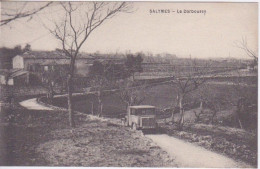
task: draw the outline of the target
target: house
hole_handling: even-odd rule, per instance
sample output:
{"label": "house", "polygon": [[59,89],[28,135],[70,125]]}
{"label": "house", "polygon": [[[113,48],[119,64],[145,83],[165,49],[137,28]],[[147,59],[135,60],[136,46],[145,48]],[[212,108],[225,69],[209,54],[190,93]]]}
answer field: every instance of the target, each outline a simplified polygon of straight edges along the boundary
{"label": "house", "polygon": [[6,70],[8,69],[4,69],[0,70],[0,84],[5,85],[7,85],[5,84],[15,86],[20,85],[25,85],[29,84],[29,72],[25,70],[19,69],[12,69]]}
{"label": "house", "polygon": [[[45,70],[46,71],[57,65],[69,65],[70,61],[70,58],[66,56],[63,52],[59,51],[29,51],[25,53],[20,55],[15,56],[12,60],[13,69],[21,69],[26,70],[32,72],[40,72]],[[89,67],[93,62],[95,58],[93,56],[85,54],[79,54],[76,60],[75,65],[75,73],[80,75],[85,76],[88,74]]]}

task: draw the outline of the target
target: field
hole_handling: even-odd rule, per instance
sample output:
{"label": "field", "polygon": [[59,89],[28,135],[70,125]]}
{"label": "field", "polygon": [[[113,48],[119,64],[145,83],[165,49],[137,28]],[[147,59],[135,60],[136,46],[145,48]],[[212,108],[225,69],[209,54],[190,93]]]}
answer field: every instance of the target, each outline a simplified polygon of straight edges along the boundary
{"label": "field", "polygon": [[[163,131],[165,131],[168,135],[172,135],[199,145],[207,149],[215,151],[226,155],[232,158],[241,160],[249,163],[255,166],[257,165],[257,118],[249,118],[247,131],[239,129],[238,123],[235,118],[236,103],[241,94],[244,95],[250,96],[250,100],[251,104],[257,104],[257,77],[250,77],[248,78],[240,79],[241,81],[240,86],[242,90],[238,92],[236,87],[233,85],[234,79],[231,78],[227,79],[218,79],[207,81],[207,83],[197,90],[189,94],[184,101],[186,103],[191,103],[195,100],[199,100],[202,96],[211,98],[215,97],[219,100],[225,101],[220,106],[220,110],[217,114],[214,126],[207,121],[202,121],[198,122],[193,112],[198,107],[187,107],[184,117],[185,121],[185,126],[183,131],[179,131],[172,125],[165,124],[161,126]],[[177,92],[176,91],[176,84],[162,84],[149,87],[145,89],[146,98],[142,104],[147,104],[157,106],[159,115],[161,115],[163,109],[174,106],[176,103]],[[119,99],[118,93],[112,93],[104,95],[103,100],[103,116],[107,117],[120,118],[124,116],[126,112],[126,104]],[[75,106],[76,110],[83,112],[91,113],[92,101],[94,104],[94,113],[96,109],[96,99],[95,95],[89,95],[87,96],[78,96],[74,98]],[[65,102],[67,98],[56,98],[53,103],[59,106],[66,106]],[[178,113],[173,117],[177,122],[179,114]],[[257,108],[252,111],[257,112]]]}
{"label": "field", "polygon": [[[235,106],[240,93],[237,90],[232,83],[232,79],[217,79],[209,81],[198,89],[188,95],[184,101],[184,102],[189,104],[195,101],[200,99],[200,97],[216,97],[216,99],[223,100],[225,99],[224,104],[221,104],[220,112],[217,115],[218,121],[223,121],[227,117],[231,116],[234,111]],[[177,93],[175,84],[159,84],[161,85],[150,86],[145,89],[145,99],[142,104],[154,105],[160,110],[170,107],[176,106],[176,101]],[[118,93],[112,93],[104,95],[102,99],[103,103],[103,116],[108,117],[113,117],[120,118],[124,116],[126,112],[126,105],[120,98]],[[84,112],[91,114],[92,110],[92,103],[94,112],[96,112],[97,105],[97,101],[95,95],[89,95],[87,96],[79,96],[74,98],[75,108],[77,111]],[[243,93],[250,96],[250,100],[253,104],[257,102],[257,87],[256,83],[257,79],[256,77],[250,77],[249,79],[245,79],[241,82],[243,89]],[[188,121],[194,121],[195,117],[193,112],[187,110],[193,109],[198,107],[186,107],[185,119]],[[66,106],[66,98],[58,98],[54,100],[54,104],[60,106]],[[235,125],[228,121],[226,122],[231,124],[225,124],[229,126]]]}

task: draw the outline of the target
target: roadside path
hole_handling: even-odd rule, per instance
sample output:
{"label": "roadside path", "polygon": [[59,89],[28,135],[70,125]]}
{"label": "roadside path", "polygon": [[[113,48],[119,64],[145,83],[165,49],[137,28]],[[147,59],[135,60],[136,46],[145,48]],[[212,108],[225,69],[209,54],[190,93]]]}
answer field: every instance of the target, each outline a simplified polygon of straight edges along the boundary
{"label": "roadside path", "polygon": [[160,135],[147,135],[145,136],[151,139],[160,147],[176,160],[175,161],[179,167],[187,167],[192,168],[196,167],[203,168],[253,168],[253,167],[242,162],[237,162],[232,159],[214,152],[205,149],[201,147],[195,145],[176,138],[164,134]]}
{"label": "roadside path", "polygon": [[[52,108],[39,104],[36,99],[38,98],[33,98],[31,99],[30,99],[19,102],[20,105],[28,109],[33,110],[53,110]],[[66,96],[66,94],[62,94],[64,95],[55,95],[54,98],[59,97]],[[77,95],[81,95],[83,93],[73,93],[73,96]],[[91,93],[90,91],[89,93]]]}
{"label": "roadside path", "polygon": [[28,109],[33,110],[54,110],[50,108],[39,104],[38,102],[37,104],[36,98],[32,98],[34,99],[23,100],[25,101],[19,102],[20,105]]}

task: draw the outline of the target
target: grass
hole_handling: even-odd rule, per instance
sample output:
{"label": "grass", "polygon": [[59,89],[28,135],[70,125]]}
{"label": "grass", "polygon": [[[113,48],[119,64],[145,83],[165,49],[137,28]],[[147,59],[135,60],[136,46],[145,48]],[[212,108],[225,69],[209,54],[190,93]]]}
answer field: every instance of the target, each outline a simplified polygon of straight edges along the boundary
{"label": "grass", "polygon": [[184,127],[183,131],[179,131],[174,128],[174,126],[163,126],[165,132],[169,135],[171,135],[198,145],[215,152],[226,155],[235,160],[240,160],[257,167],[257,134],[247,132],[244,130],[234,128],[219,126],[203,124],[186,123],[185,127]]}
{"label": "grass", "polygon": [[[200,99],[200,95],[205,95],[205,97],[210,97],[215,95],[220,99],[226,99],[225,104],[220,105],[222,111],[217,114],[217,121],[225,123],[222,125],[237,127],[235,123],[232,122],[232,115],[234,111],[234,107],[239,97],[239,93],[234,87],[228,83],[223,82],[220,84],[215,81],[211,81],[199,89],[189,94],[183,102],[189,103]],[[149,87],[145,90],[146,97],[142,104],[154,105],[161,110],[165,108],[171,107],[176,105],[176,98],[177,96],[176,85],[163,84],[155,86]],[[109,94],[103,97],[103,116],[107,117],[122,118],[126,113],[126,105],[119,97],[117,93]],[[97,98],[93,95],[89,95],[87,96],[79,96],[74,98],[75,109],[81,112],[85,112],[91,115],[92,109],[92,102],[94,105],[94,113],[97,109]],[[257,101],[257,86],[251,85],[252,83],[255,84],[255,78],[250,77],[252,78],[251,80],[242,82],[250,84],[249,86],[245,86],[243,92],[250,96],[251,100],[249,100],[253,103]],[[57,98],[54,100],[54,104],[63,107],[67,106],[66,102],[66,98]],[[194,121],[195,117],[193,112],[189,112],[185,113],[185,119],[190,121]]]}
{"label": "grass", "polygon": [[[185,122],[189,125],[185,127],[184,131],[177,131],[173,126],[163,126],[169,135],[173,135],[182,139],[184,139],[197,144],[211,150],[216,151],[229,156],[232,158],[241,160],[249,163],[255,166],[257,165],[257,133],[256,135],[257,118],[253,119],[249,119],[247,123],[251,125],[250,132],[231,127],[238,127],[237,122],[234,117],[235,117],[234,113],[235,109],[234,105],[239,97],[240,93],[230,83],[232,79],[227,80],[229,81],[216,80],[209,83],[205,84],[205,88],[203,87],[199,90],[197,90],[192,93],[186,98],[185,102],[190,102],[197,99],[198,100],[201,94],[206,94],[205,96],[216,96],[220,99],[226,100],[221,106],[222,111],[218,112],[215,125],[203,124],[196,124],[194,113],[191,111],[185,111]],[[148,104],[153,105],[160,109],[171,107],[177,103],[174,102],[177,96],[176,86],[167,84],[161,84],[163,85],[153,86],[146,89],[147,95],[145,101],[141,104]],[[104,111],[105,116],[114,117],[120,117],[120,115],[125,113],[126,107],[116,94],[111,94],[103,97]],[[243,93],[251,97],[250,103],[253,104],[257,101],[257,85],[255,77],[252,79],[243,80]],[[75,98],[76,110],[84,112],[91,112],[91,106],[90,101],[96,100],[94,96],[83,96],[79,98]],[[178,119],[179,114],[175,114],[175,119]],[[65,105],[61,101],[60,99],[59,105]]]}
{"label": "grass", "polygon": [[[72,129],[68,126],[68,116],[67,112],[55,111],[47,111],[27,110],[16,107],[9,112],[8,109],[2,109],[1,113],[1,117],[0,153],[0,166],[75,166],[96,167],[101,166],[112,167],[177,167],[173,160],[150,140],[144,137],[140,131],[133,131],[128,128],[119,125],[113,122],[104,121],[81,114],[76,114],[76,127]],[[8,117],[13,114],[12,118]]]}

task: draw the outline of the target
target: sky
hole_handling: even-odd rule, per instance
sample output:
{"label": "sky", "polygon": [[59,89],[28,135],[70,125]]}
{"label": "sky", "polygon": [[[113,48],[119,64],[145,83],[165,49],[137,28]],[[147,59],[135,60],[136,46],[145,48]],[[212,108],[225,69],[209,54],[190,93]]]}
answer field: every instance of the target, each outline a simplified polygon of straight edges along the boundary
{"label": "sky", "polygon": [[[167,53],[175,54],[179,57],[210,58],[224,58],[229,57],[246,59],[248,58],[243,51],[235,46],[235,41],[241,41],[241,39],[246,37],[249,48],[257,52],[258,42],[258,7],[257,3],[193,3],[153,2],[134,2],[133,5],[135,12],[131,13],[121,13],[104,23],[92,33],[82,47],[81,51],[92,53],[98,51],[102,53],[113,52],[124,52],[128,51],[135,52]],[[25,19],[20,20],[9,25],[0,27],[0,46],[13,47],[16,45],[24,45],[27,43],[31,44],[32,49],[37,50],[52,50],[62,46],[56,38],[39,22],[39,18],[44,18],[46,11],[29,21]],[[200,10],[207,13],[183,13],[185,10]],[[2,2],[2,8],[14,5],[9,2]],[[170,12],[171,13],[155,13],[160,9]],[[39,1],[32,6],[40,5]],[[60,15],[61,13],[54,13],[52,15]],[[182,13],[176,13],[181,11],[182,9]]]}

